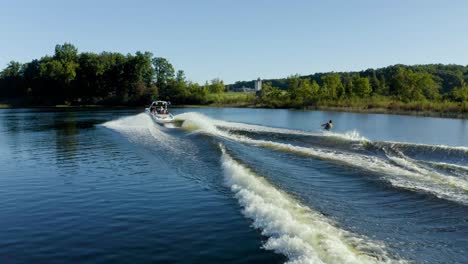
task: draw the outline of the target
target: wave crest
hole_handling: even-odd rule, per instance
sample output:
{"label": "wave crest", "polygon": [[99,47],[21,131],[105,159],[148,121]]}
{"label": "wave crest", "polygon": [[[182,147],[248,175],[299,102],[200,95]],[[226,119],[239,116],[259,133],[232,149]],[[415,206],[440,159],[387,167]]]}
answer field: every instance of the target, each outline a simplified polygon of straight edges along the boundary
{"label": "wave crest", "polygon": [[288,263],[405,263],[407,261],[394,259],[386,252],[385,247],[381,244],[356,235],[339,228],[329,220],[319,213],[301,204],[287,194],[277,189],[264,179],[256,175],[248,169],[237,162],[228,154],[224,147],[220,145],[222,152],[222,164],[225,174],[226,184],[231,188],[242,207],[244,215],[253,220],[253,226],[261,231],[268,239],[264,245],[265,249],[272,250],[288,257]]}

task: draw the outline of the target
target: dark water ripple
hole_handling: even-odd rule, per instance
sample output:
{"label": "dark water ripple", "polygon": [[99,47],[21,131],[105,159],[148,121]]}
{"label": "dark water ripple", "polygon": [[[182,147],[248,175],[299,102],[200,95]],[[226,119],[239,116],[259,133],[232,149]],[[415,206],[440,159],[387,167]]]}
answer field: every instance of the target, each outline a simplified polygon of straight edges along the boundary
{"label": "dark water ripple", "polygon": [[[328,160],[258,147],[201,133],[158,127],[127,127],[125,131],[101,126],[106,122],[125,116],[134,116],[142,110],[68,111],[19,109],[0,111],[0,263],[222,263],[284,263],[287,257],[263,249],[262,244],[267,238],[251,227],[252,221],[242,215],[240,206],[226,185],[220,163],[221,154],[218,144],[223,143],[236,160],[310,208],[319,212],[340,228],[382,243],[392,256],[420,263],[466,263],[468,246],[468,207],[464,204],[440,198],[429,193],[392,186],[380,173]],[[332,137],[295,135],[237,130],[234,134],[261,140],[266,140],[314,148],[334,150],[387,159],[390,154],[412,159],[416,164],[443,174],[464,177],[465,169],[441,164],[445,163],[466,166],[466,156],[463,150],[446,150],[422,145],[388,143],[392,139],[386,135],[363,144]],[[276,112],[251,110],[253,114],[245,115],[247,110],[200,110],[205,114],[227,120],[248,122],[279,127],[299,128],[306,115],[302,112],[280,112],[278,121],[266,118]],[[465,142],[463,132],[454,142]],[[358,116],[343,126],[351,126],[351,122],[364,117]],[[326,115],[317,117],[313,112],[312,117],[318,120]]]}
{"label": "dark water ripple", "polygon": [[[240,215],[237,203],[219,192],[204,188],[202,184],[193,181],[182,173],[188,174],[188,169],[172,167],[165,162],[169,157],[161,158],[163,154],[157,147],[139,146],[122,136],[98,126],[89,127],[73,121],[89,118],[89,112],[70,113],[54,112],[32,112],[37,118],[30,120],[27,112],[20,111],[16,120],[15,113],[8,112],[8,119],[1,119],[1,151],[5,154],[0,161],[0,207],[1,214],[0,221],[0,263],[139,263],[158,262],[181,263],[206,262],[210,263],[229,262],[237,263],[266,262],[279,263],[284,262],[284,257],[260,249],[261,238],[256,231],[249,228],[249,222]],[[220,171],[210,167],[218,164],[197,164],[201,174],[210,170],[220,178]],[[114,120],[114,113],[105,115],[107,120]]]}
{"label": "dark water ripple", "polygon": [[[303,157],[291,154],[280,153],[268,150],[226,143],[234,152],[238,158],[259,174],[266,177],[280,188],[295,196],[304,203],[336,221],[344,228],[377,240],[382,241],[396,254],[406,259],[415,261],[419,263],[463,263],[466,259],[465,253],[468,243],[468,207],[460,204],[436,198],[434,196],[400,189],[396,189],[381,181],[377,175],[365,171],[338,166],[332,163]],[[288,163],[280,162],[288,159]]]}

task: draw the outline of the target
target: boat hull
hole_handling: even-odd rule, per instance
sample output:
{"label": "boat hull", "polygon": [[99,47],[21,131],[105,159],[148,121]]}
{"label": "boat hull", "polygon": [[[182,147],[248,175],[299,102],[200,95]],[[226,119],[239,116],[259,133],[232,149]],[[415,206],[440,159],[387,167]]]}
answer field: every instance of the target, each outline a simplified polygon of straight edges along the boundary
{"label": "boat hull", "polygon": [[165,124],[174,122],[174,118],[172,114],[154,114],[149,111],[149,109],[145,109],[145,111],[153,120],[155,122],[159,124]]}

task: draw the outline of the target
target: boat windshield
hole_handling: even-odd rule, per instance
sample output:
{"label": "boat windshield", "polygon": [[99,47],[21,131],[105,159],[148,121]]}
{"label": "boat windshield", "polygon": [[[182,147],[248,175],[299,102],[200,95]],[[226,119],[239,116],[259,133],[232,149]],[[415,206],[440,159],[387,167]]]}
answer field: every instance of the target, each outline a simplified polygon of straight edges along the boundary
{"label": "boat windshield", "polygon": [[169,113],[167,109],[167,107],[168,103],[164,101],[156,101],[151,104],[150,109],[151,113],[156,114],[167,114]]}

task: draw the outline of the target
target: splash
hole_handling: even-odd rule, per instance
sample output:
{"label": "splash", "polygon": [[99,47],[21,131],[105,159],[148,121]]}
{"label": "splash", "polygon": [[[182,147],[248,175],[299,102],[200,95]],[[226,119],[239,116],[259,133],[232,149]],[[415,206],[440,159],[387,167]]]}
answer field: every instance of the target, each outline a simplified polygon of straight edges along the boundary
{"label": "splash", "polygon": [[262,234],[269,237],[263,248],[283,254],[289,258],[288,263],[360,263],[407,263],[403,260],[397,260],[389,256],[382,244],[370,241],[366,237],[361,237],[339,228],[329,220],[319,213],[301,204],[287,194],[276,188],[263,178],[256,175],[251,171],[234,160],[221,144],[222,156],[222,163],[226,182],[243,208],[244,215],[254,221],[253,226],[258,229],[262,230]]}
{"label": "splash", "polygon": [[361,136],[357,130],[353,130],[343,133],[338,133],[334,132],[326,131],[323,132],[323,135],[330,137],[340,138],[341,139],[350,141],[369,142],[371,141],[369,140],[363,136]]}
{"label": "splash", "polygon": [[208,117],[202,114],[189,112],[191,113],[186,113],[180,114],[175,117],[176,120],[183,120],[181,127],[186,130],[203,132],[213,134],[217,134],[219,131],[213,121]]}

